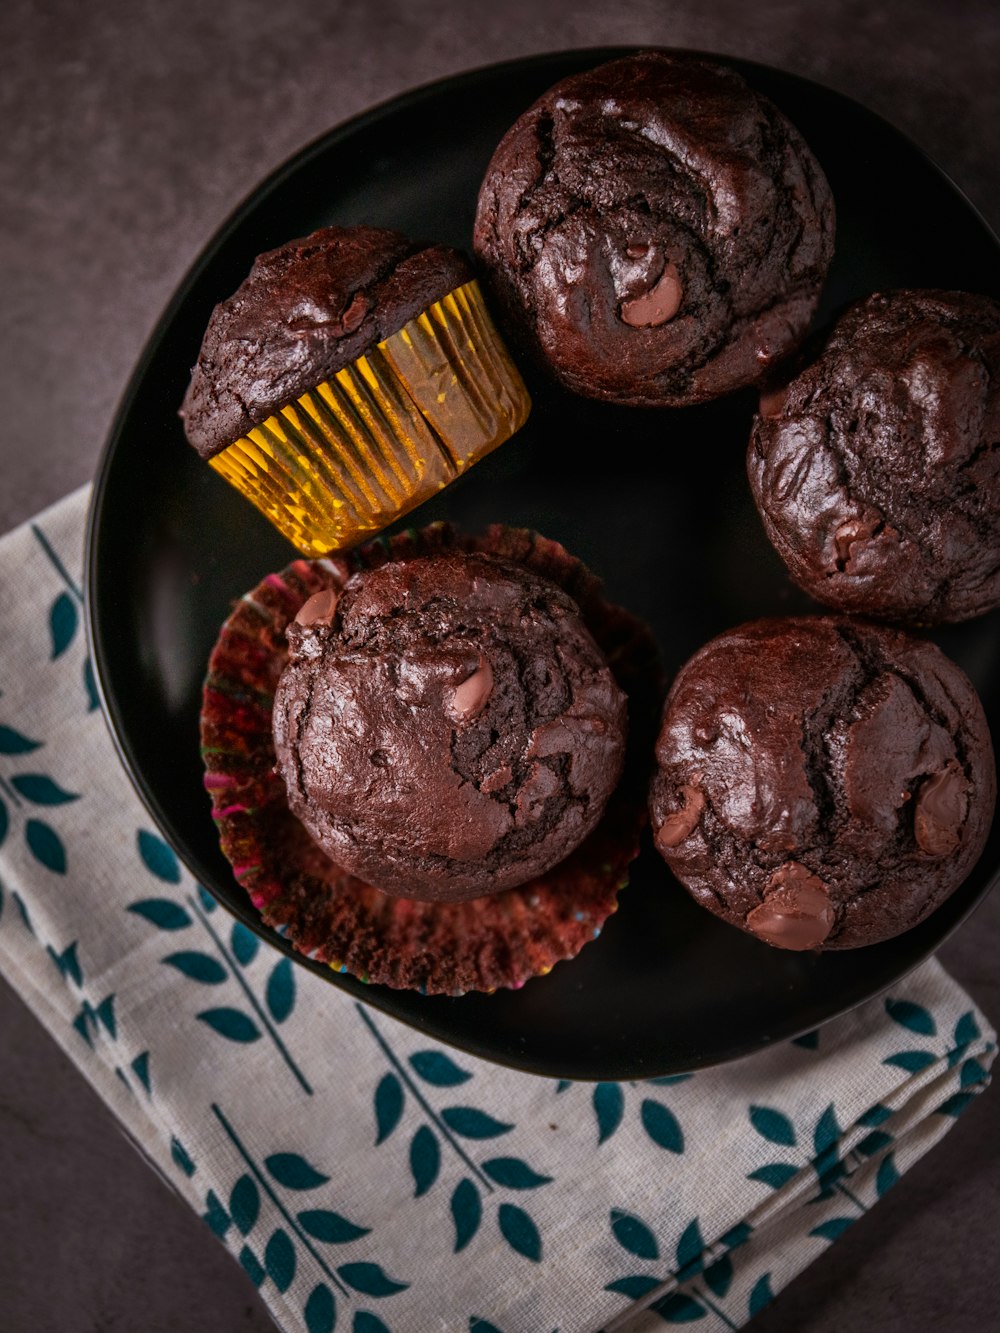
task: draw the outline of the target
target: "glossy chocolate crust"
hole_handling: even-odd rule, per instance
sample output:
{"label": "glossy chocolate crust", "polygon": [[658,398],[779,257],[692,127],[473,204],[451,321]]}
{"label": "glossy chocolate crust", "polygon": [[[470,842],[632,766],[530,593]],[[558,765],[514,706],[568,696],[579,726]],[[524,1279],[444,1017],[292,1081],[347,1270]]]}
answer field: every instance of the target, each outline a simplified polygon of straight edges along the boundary
{"label": "glossy chocolate crust", "polygon": [[514,124],[494,153],[479,194],[474,246],[506,315],[557,379],[575,393],[636,406],[679,406],[700,402],[758,380],[771,364],[797,347],[806,332],[833,252],[834,204],[826,179],[807,145],[785,117],[732,70],[694,57],[649,52],[615,61],[555,85]]}
{"label": "glossy chocolate crust", "polygon": [[181,410],[187,439],[204,459],[210,458],[307,390],[311,389],[402,328],[404,324],[473,276],[462,254],[443,245],[418,246],[399,233],[369,226],[323,228],[259,256],[239,289],[213,311]]}
{"label": "glossy chocolate crust", "polygon": [[928,624],[970,618],[1000,605],[1000,304],[984,296],[938,291],[898,291],[872,295],[849,309],[837,323],[820,357],[786,387],[764,397],[747,452],[751,487],[769,537],[799,586],[835,609]]}
{"label": "glossy chocolate crust", "polygon": [[622,772],[627,724],[625,699],[572,600],[547,579],[485,556],[452,554],[392,563],[352,576],[337,604],[308,602],[288,631],[290,658],[277,687],[273,719],[276,754],[291,810],[338,865],[393,896],[452,902],[481,896],[523,883],[564,859],[596,825]]}
{"label": "glossy chocolate crust", "polygon": [[966,676],[935,645],[900,631],[834,616],[753,621],[710,642],[685,665],[670,691],[659,738],[651,805],[655,843],[674,873],[703,907],[770,944],[793,949],[854,947],[885,940],[918,924],[961,884],[984,848],[994,810],[996,778],[989,732],[981,704]]}

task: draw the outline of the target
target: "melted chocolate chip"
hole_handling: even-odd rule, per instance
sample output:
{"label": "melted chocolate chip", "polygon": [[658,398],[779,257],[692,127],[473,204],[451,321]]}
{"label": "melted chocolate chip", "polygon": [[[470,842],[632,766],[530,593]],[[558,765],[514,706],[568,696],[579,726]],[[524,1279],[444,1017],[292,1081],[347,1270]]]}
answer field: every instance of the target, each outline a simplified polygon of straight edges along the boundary
{"label": "melted chocolate chip", "polygon": [[318,592],[309,597],[299,610],[295,617],[295,623],[305,626],[326,625],[332,625],[339,599],[339,595],[335,590],[330,589]]}
{"label": "melted chocolate chip", "polygon": [[677,268],[672,262],[668,262],[661,276],[651,289],[639,296],[623,302],[620,308],[620,317],[623,322],[634,328],[658,327],[672,320],[680,308],[683,297],[683,289]]}
{"label": "melted chocolate chip", "polygon": [[493,688],[493,674],[488,660],[481,655],[478,668],[463,682],[452,690],[447,706],[450,716],[460,724],[470,721],[480,713],[488,700]]}
{"label": "melted chocolate chip", "polygon": [[686,783],[680,790],[683,806],[678,810],[667,815],[655,833],[655,841],[660,848],[672,849],[689,837],[698,824],[705,805],[705,796],[700,788]]}
{"label": "melted chocolate chip", "polygon": [[793,861],[778,868],[771,877],[766,888],[764,901],[747,915],[746,926],[758,938],[777,947],[799,951],[816,948],[825,941],[834,923],[835,913],[825,883],[801,864]]}
{"label": "melted chocolate chip", "polygon": [[914,834],[918,846],[926,855],[937,858],[949,855],[958,848],[967,816],[969,784],[958,763],[952,759],[942,771],[927,778],[918,792],[914,813]]}

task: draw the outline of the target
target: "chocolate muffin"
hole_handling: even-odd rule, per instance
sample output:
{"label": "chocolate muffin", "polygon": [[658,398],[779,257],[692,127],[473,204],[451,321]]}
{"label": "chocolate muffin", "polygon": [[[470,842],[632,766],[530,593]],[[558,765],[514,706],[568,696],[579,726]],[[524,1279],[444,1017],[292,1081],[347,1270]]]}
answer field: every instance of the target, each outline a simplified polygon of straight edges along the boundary
{"label": "chocolate muffin", "polygon": [[463,255],[443,245],[417,245],[398,232],[367,226],[350,227],[326,227],[260,255],[236,292],[213,310],[181,409],[187,438],[204,460],[214,456],[286,404],[333,375],[452,290],[474,278]]}
{"label": "chocolate muffin", "polygon": [[276,690],[273,723],[277,767],[286,784],[289,807],[334,862],[384,892],[423,900],[456,901],[498,892],[534,878],[567,856],[596,825],[623,770],[627,703],[572,599],[554,584],[523,568],[484,556],[455,552],[385,565],[353,575],[339,596],[325,591],[309,599],[288,628],[289,659]]}
{"label": "chocolate muffin", "polygon": [[985,846],[995,803],[995,767],[983,708],[967,678],[936,646],[896,630],[835,617],[759,620],[722,635],[701,649],[679,673],[668,698],[658,744],[651,807],[656,847],[694,898],[714,914],[769,944],[793,950],[846,948],[876,943],[916,926],[962,883]]}
{"label": "chocolate muffin", "polygon": [[563,386],[587,396],[636,406],[680,406],[700,402],[757,381],[771,364],[799,346],[810,322],[833,251],[834,205],[824,174],[799,133],[776,108],[729,68],[691,56],[645,51],[557,83],[517,120],[493,155],[479,193],[474,248],[511,323]]}
{"label": "chocolate muffin", "polygon": [[837,322],[819,358],[783,388],[765,395],[751,435],[747,461],[751,486],[768,535],[796,583],[819,600],[840,610],[926,624],[967,619],[1000,604],[1000,304],[984,296],[942,291],[897,291],[873,295],[852,306]]}
{"label": "chocolate muffin", "polygon": [[238,290],[213,311],[181,410],[186,435],[198,454],[263,512],[303,553],[318,556],[353,545],[427,499],[523,425],[531,405],[527,393],[493,325],[466,258],[448,246],[416,244],[397,232],[369,226],[330,227],[260,255]]}

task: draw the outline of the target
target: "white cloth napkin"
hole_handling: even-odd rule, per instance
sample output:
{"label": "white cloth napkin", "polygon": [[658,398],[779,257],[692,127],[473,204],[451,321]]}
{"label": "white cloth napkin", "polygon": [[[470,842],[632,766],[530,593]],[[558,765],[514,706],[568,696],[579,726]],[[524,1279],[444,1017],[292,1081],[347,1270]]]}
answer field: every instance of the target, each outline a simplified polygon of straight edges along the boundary
{"label": "white cloth napkin", "polygon": [[572,1333],[602,1329],[646,1330],[698,1319],[705,1330],[738,1328],[879,1199],[987,1084],[996,1044],[987,1020],[934,960],[926,963],[879,998],[809,1036],[713,1071],[636,1083],[564,1083],[514,1072],[441,1047],[293,965],[231,919],[186,873],[133,793],[98,712],[82,629],[81,544],[88,493],[82,489],[0,543],[0,968],[158,1168],[244,1266],[281,1327],[310,1333],[451,1330],[473,1333]]}

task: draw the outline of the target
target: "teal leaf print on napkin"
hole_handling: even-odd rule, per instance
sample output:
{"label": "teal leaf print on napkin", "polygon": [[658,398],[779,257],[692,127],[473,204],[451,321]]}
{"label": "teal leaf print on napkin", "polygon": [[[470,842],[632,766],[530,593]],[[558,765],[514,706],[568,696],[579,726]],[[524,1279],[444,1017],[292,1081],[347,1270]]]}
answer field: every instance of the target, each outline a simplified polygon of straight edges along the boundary
{"label": "teal leaf print on napkin", "polygon": [[174,931],[184,929],[193,924],[192,918],[183,907],[168,899],[147,899],[130,904],[126,910],[143,918],[161,930]]}
{"label": "teal leaf print on napkin", "polygon": [[92,662],[89,656],[85,659],[83,666],[83,682],[85,694],[87,701],[87,711],[91,712],[99,709],[100,701]]}
{"label": "teal leaf print on napkin", "polygon": [[405,1097],[402,1085],[394,1073],[386,1073],[377,1086],[374,1098],[374,1105],[377,1132],[376,1147],[388,1139],[398,1125],[404,1110]]}
{"label": "teal leaf print on napkin", "polygon": [[426,1126],[420,1126],[414,1135],[410,1146],[409,1157],[410,1167],[415,1186],[415,1197],[420,1197],[432,1187],[438,1176],[440,1165],[440,1149],[436,1135]]}
{"label": "teal leaf print on napkin", "polygon": [[59,954],[51,945],[47,946],[47,952],[63,977],[73,981],[79,987],[83,986],[83,976],[82,969],[77,956],[78,941],[74,941]]}
{"label": "teal leaf print on napkin", "polygon": [[469,1328],[468,1333],[501,1333],[501,1331],[487,1321],[479,1317],[471,1316],[469,1319]]}
{"label": "teal leaf print on napkin", "polygon": [[808,1235],[819,1237],[832,1243],[840,1237],[853,1223],[857,1219],[846,1217],[837,1217],[828,1220],[809,1231]]}
{"label": "teal leaf print on napkin", "polygon": [[879,1164],[876,1179],[876,1193],[880,1199],[900,1178],[898,1170],[895,1165],[893,1153],[888,1153]]}
{"label": "teal leaf print on napkin", "polygon": [[616,1279],[605,1286],[605,1290],[625,1295],[635,1301],[646,1295],[660,1285],[660,1279],[650,1275],[630,1275],[622,1278]]}
{"label": "teal leaf print on napkin", "polygon": [[238,1261],[247,1273],[255,1287],[260,1287],[264,1281],[265,1275],[264,1269],[248,1246],[243,1246],[238,1256]]}
{"label": "teal leaf print on napkin", "polygon": [[292,963],[290,959],[286,957],[279,960],[269,975],[265,993],[265,1001],[272,1019],[279,1024],[285,1021],[293,1010],[295,1001],[295,982]]}
{"label": "teal leaf print on napkin", "polygon": [[[147,898],[127,905],[126,910],[162,930],[173,932],[189,929],[198,923],[213,946],[218,957],[202,949],[182,950],[165,956],[161,961],[200,985],[220,985],[232,979],[238,986],[255,1018],[229,1004],[199,1012],[195,1017],[228,1041],[245,1044],[254,1043],[266,1035],[307,1095],[312,1095],[312,1089],[274,1025],[283,1022],[295,1007],[295,983],[289,959],[279,959],[270,972],[262,1001],[242,972],[258,956],[259,940],[243,923],[234,922],[228,942],[207,917],[216,904],[201,886],[196,886],[197,894],[186,895],[186,907],[169,898]],[[166,884],[181,880],[181,868],[176,856],[163,840],[146,830],[138,830],[136,843],[144,867]]]}
{"label": "teal leaf print on napkin", "polygon": [[352,1333],[391,1333],[386,1324],[375,1315],[367,1311],[360,1310],[355,1313],[352,1324]]}
{"label": "teal leaf print on napkin", "polygon": [[436,1087],[447,1087],[456,1086],[472,1078],[471,1074],[463,1070],[445,1053],[438,1051],[424,1051],[411,1054],[408,1062],[421,1079]]}
{"label": "teal leaf print on napkin", "polygon": [[654,1260],[659,1258],[659,1249],[654,1233],[637,1216],[615,1209],[610,1214],[612,1231],[619,1244],[630,1253],[640,1258]]}
{"label": "teal leaf print on napkin", "polygon": [[770,1284],[771,1273],[769,1272],[764,1274],[757,1280],[750,1294],[748,1304],[748,1314],[751,1319],[773,1301],[774,1297]]}
{"label": "teal leaf print on napkin", "polygon": [[936,1035],[936,1025],[932,1014],[926,1009],[914,1002],[889,998],[885,1002],[886,1012],[895,1022],[920,1035],[932,1036]]}
{"label": "teal leaf print on napkin", "polygon": [[731,1258],[727,1253],[705,1270],[704,1275],[705,1282],[714,1295],[722,1300],[727,1294],[732,1282],[734,1272]]}
{"label": "teal leaf print on napkin", "polygon": [[541,1237],[534,1222],[524,1210],[510,1203],[501,1203],[498,1212],[498,1224],[502,1235],[513,1250],[534,1262],[540,1262],[542,1251]]}
{"label": "teal leaf print on napkin", "polygon": [[236,1182],[231,1191],[229,1203],[229,1214],[242,1235],[246,1236],[253,1228],[258,1218],[260,1207],[260,1196],[256,1183],[250,1175],[244,1174]]}
{"label": "teal leaf print on napkin", "polygon": [[323,1284],[318,1284],[310,1294],[303,1311],[307,1333],[332,1333],[336,1325],[336,1303],[332,1292]]}
{"label": "teal leaf print on napkin", "polygon": [[456,1187],[451,1196],[450,1207],[455,1228],[454,1253],[461,1251],[477,1233],[482,1217],[482,1203],[479,1192],[474,1183],[467,1178],[463,1178]]}
{"label": "teal leaf print on napkin", "polygon": [[203,1219],[215,1235],[220,1239],[224,1238],[231,1224],[231,1220],[223,1205],[214,1192],[210,1190],[206,1200],[206,1211],[203,1215]]}
{"label": "teal leaf print on napkin", "polygon": [[20,795],[31,803],[48,806],[64,804],[80,799],[78,794],[66,791],[45,774],[23,774],[11,777],[11,784]]}
{"label": "teal leaf print on napkin", "polygon": [[796,1138],[794,1127],[788,1117],[776,1109],[751,1105],[749,1109],[750,1121],[757,1133],[770,1142],[786,1146],[795,1146]]}
{"label": "teal leaf print on napkin", "polygon": [[259,941],[256,935],[245,925],[238,921],[233,924],[230,939],[231,948],[236,959],[244,968],[252,962],[258,951]]}
{"label": "teal leaf print on napkin", "polygon": [[7,755],[20,755],[30,753],[42,747],[43,743],[32,739],[12,728],[0,724],[0,754]]}
{"label": "teal leaf print on napkin", "polygon": [[410,1284],[390,1278],[379,1265],[371,1262],[358,1262],[341,1265],[337,1270],[338,1275],[353,1289],[367,1295],[378,1298],[387,1297],[407,1289]]}
{"label": "teal leaf print on napkin", "polygon": [[189,1178],[195,1174],[196,1166],[190,1155],[177,1137],[172,1135],[170,1146],[171,1157],[175,1164],[182,1173]]}
{"label": "teal leaf print on napkin", "polygon": [[918,1073],[936,1062],[938,1057],[932,1052],[923,1050],[904,1050],[884,1059],[882,1063],[900,1068],[910,1073]]}
{"label": "teal leaf print on napkin", "polygon": [[672,1111],[662,1104],[651,1099],[646,1099],[642,1102],[640,1114],[642,1125],[652,1141],[662,1148],[676,1154],[682,1154],[684,1150],[684,1138],[680,1125]]}
{"label": "teal leaf print on napkin", "polygon": [[298,1212],[297,1219],[304,1231],[314,1239],[330,1244],[345,1244],[369,1234],[369,1229],[357,1225],[338,1213],[325,1209],[315,1209]]}
{"label": "teal leaf print on napkin", "polygon": [[486,1113],[471,1107],[449,1107],[441,1110],[441,1116],[447,1126],[456,1133],[467,1138],[481,1140],[499,1136],[507,1133],[515,1127],[511,1124],[499,1121]]}
{"label": "teal leaf print on napkin", "polygon": [[700,1303],[684,1293],[674,1293],[653,1304],[652,1308],[666,1321],[672,1323],[684,1323],[699,1320],[707,1315],[707,1311]]}
{"label": "teal leaf print on napkin", "polygon": [[598,1125],[598,1145],[602,1144],[612,1137],[622,1121],[625,1104],[624,1094],[619,1084],[615,1082],[599,1082],[595,1087],[592,1096],[592,1102]]}
{"label": "teal leaf print on napkin", "polygon": [[67,591],[61,591],[50,606],[48,619],[51,642],[51,660],[57,659],[71,644],[78,628],[78,614],[76,604],[72,596]]}
{"label": "teal leaf print on napkin", "polygon": [[748,1174],[747,1178],[767,1185],[774,1190],[780,1189],[799,1173],[799,1168],[793,1164],[785,1163],[770,1163],[760,1167]]}
{"label": "teal leaf print on napkin", "polygon": [[130,1068],[147,1093],[151,1093],[151,1082],[149,1068],[149,1051],[143,1051],[130,1062]]}
{"label": "teal leaf print on napkin", "polygon": [[32,855],[37,862],[54,873],[65,874],[67,865],[65,848],[57,833],[46,822],[30,818],[25,824],[25,840]]}
{"label": "teal leaf print on napkin", "polygon": [[535,1172],[527,1163],[520,1159],[512,1157],[502,1157],[483,1161],[482,1167],[489,1177],[503,1187],[521,1190],[533,1189],[549,1182],[552,1178]]}
{"label": "teal leaf print on napkin", "polygon": [[295,1153],[275,1153],[266,1158],[264,1164],[271,1177],[285,1187],[294,1190],[309,1190],[329,1182],[329,1177],[316,1170],[305,1158]]}
{"label": "teal leaf print on napkin", "polygon": [[294,1278],[296,1267],[296,1257],[293,1244],[284,1229],[277,1228],[272,1234],[267,1243],[264,1256],[264,1267],[268,1277],[272,1280],[280,1292],[286,1292]]}
{"label": "teal leaf print on napkin", "polygon": [[705,1246],[701,1233],[698,1219],[696,1216],[686,1227],[679,1238],[676,1249],[676,1274],[679,1281],[683,1282],[702,1269]]}
{"label": "teal leaf print on napkin", "polygon": [[215,959],[209,955],[195,951],[182,951],[164,957],[161,961],[177,970],[190,979],[203,984],[215,985],[224,983],[228,978],[227,970]]}
{"label": "teal leaf print on napkin", "polygon": [[181,880],[181,872],[179,862],[176,855],[166,842],[148,830],[142,829],[137,833],[137,843],[140,856],[143,862],[152,875],[166,883],[179,884]]}
{"label": "teal leaf print on napkin", "polygon": [[819,1030],[813,1030],[791,1040],[791,1044],[806,1050],[817,1050],[819,1046]]}
{"label": "teal leaf print on napkin", "polygon": [[240,1011],[227,1007],[221,1007],[197,1013],[196,1017],[222,1036],[233,1041],[246,1044],[257,1041],[263,1035],[252,1019]]}

